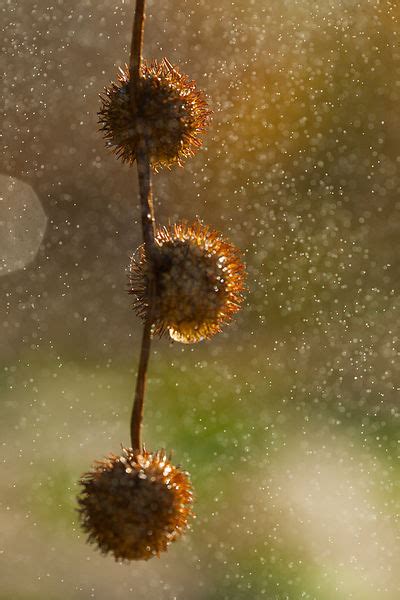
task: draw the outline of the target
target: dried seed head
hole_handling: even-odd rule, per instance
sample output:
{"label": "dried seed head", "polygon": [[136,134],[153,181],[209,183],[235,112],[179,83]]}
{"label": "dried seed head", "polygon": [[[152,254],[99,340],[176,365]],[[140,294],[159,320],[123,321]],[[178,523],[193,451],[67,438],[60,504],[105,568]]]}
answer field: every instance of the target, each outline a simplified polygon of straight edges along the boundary
{"label": "dried seed head", "polygon": [[124,448],[121,456],[109,455],[106,459],[96,462],[91,471],[83,475],[80,481],[83,489],[78,499],[80,516],[83,528],[88,534],[88,541],[96,544],[103,553],[113,552],[116,560],[147,560],[167,549],[168,545],[178,537],[186,527],[188,518],[191,514],[192,496],[191,484],[187,474],[172,464],[163,450],[152,454],[143,450],[140,454]]}
{"label": "dried seed head", "polygon": [[134,111],[130,99],[129,87],[130,77],[128,67],[120,71],[117,82],[111,84],[101,96],[101,108],[99,112],[99,122],[108,146],[112,147],[118,158],[131,164],[135,161],[140,136],[145,136],[153,168],[169,167],[175,164],[181,165],[184,159],[193,155],[201,145],[199,135],[206,127],[210,114],[203,92],[196,89],[195,82],[182,74],[164,58],[160,63],[142,64],[140,84],[137,93],[138,112]]}
{"label": "dried seed head", "polygon": [[[197,223],[192,225],[180,224],[158,230],[155,240],[156,245],[153,258],[153,273],[155,289],[153,313],[154,332],[162,335],[166,330],[174,340],[186,343],[193,343],[212,336],[221,330],[221,326],[230,320],[232,315],[237,311],[242,300],[241,292],[244,286],[244,267],[234,246],[222,239],[218,233],[203,225]],[[145,318],[149,302],[149,284],[150,268],[142,245],[130,261],[130,293],[136,296],[134,307],[138,315]]]}

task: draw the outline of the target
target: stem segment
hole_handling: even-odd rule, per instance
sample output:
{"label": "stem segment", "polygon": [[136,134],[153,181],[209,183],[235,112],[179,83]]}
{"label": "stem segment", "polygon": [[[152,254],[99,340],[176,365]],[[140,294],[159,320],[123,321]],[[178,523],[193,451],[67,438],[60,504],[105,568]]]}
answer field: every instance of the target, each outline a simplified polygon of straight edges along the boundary
{"label": "stem segment", "polygon": [[142,450],[141,433],[145,389],[151,342],[151,332],[153,316],[154,296],[154,281],[152,277],[152,260],[154,244],[155,228],[154,213],[152,195],[150,158],[146,138],[146,124],[141,117],[141,108],[138,101],[138,92],[140,84],[140,70],[142,55],[143,36],[145,15],[145,0],[136,0],[136,4],[132,35],[130,58],[130,94],[132,109],[135,115],[142,134],[137,150],[137,164],[141,213],[142,230],[146,257],[150,274],[148,283],[149,301],[143,333],[133,408],[131,419],[131,441],[132,449],[139,452]]}
{"label": "stem segment", "polygon": [[[132,449],[139,452],[142,450],[141,435],[141,429],[143,417],[143,410],[145,389],[146,385],[147,371],[149,361],[151,341],[152,315],[152,303],[150,303],[143,331],[139,365],[138,369],[134,401],[131,418],[131,443]],[[154,296],[153,292],[150,292],[150,297]]]}
{"label": "stem segment", "polygon": [[142,51],[144,30],[145,10],[145,0],[136,0],[136,5],[133,25],[130,55],[130,78],[131,82],[138,79],[140,75],[140,71]]}

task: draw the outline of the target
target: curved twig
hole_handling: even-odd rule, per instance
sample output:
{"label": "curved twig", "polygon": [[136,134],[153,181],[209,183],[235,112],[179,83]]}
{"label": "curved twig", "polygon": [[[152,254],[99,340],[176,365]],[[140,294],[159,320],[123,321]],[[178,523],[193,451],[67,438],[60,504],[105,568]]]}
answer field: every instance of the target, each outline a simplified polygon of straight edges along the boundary
{"label": "curved twig", "polygon": [[[141,429],[143,417],[143,408],[147,374],[150,353],[154,298],[154,282],[152,276],[152,260],[155,231],[155,222],[152,196],[151,169],[150,159],[145,134],[145,122],[140,130],[144,133],[137,147],[137,164],[140,200],[142,229],[146,258],[148,262],[150,275],[148,284],[149,302],[143,332],[136,386],[131,419],[131,439],[132,449],[140,452],[142,448],[141,437]],[[133,26],[130,59],[130,92],[132,108],[140,124],[140,106],[138,102],[138,91],[140,84],[140,71],[142,56],[143,37],[145,14],[145,0],[137,0]]]}

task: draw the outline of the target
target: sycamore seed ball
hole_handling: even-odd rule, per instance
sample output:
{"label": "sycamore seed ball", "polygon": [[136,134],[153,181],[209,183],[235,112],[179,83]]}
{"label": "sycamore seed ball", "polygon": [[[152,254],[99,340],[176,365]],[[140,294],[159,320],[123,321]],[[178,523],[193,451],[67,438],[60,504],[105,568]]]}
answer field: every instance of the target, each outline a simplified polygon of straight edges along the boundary
{"label": "sycamore seed ball", "polygon": [[[181,224],[159,229],[156,234],[156,244],[153,261],[155,293],[153,312],[154,333],[162,334],[167,331],[173,339],[185,343],[192,343],[211,337],[221,330],[222,326],[231,320],[233,314],[238,311],[241,303],[245,272],[237,249],[218,233],[199,223],[191,225]],[[135,296],[134,308],[139,316],[145,319],[149,303],[149,286],[150,268],[142,246],[131,259],[130,270],[130,293]]]}
{"label": "sycamore seed ball", "polygon": [[144,63],[141,68],[141,77],[137,93],[138,112],[133,109],[130,97],[130,76],[128,67],[120,71],[117,81],[106,87],[101,97],[101,107],[99,113],[99,122],[107,144],[123,162],[131,164],[136,160],[137,150],[140,137],[145,136],[152,166],[156,171],[160,168],[181,165],[185,159],[193,155],[201,145],[200,135],[206,128],[210,115],[204,93],[196,88],[196,84],[174,67],[164,58],[161,62]]}
{"label": "sycamore seed ball", "polygon": [[91,471],[82,476],[80,482],[82,489],[78,499],[80,516],[83,528],[88,535],[88,541],[98,546],[101,552],[113,554],[116,560],[147,560],[163,552],[186,528],[192,505],[192,490],[188,474],[172,464],[163,450],[153,453],[143,450],[140,454],[129,449],[124,449],[121,456],[109,455],[106,459],[96,462]]}

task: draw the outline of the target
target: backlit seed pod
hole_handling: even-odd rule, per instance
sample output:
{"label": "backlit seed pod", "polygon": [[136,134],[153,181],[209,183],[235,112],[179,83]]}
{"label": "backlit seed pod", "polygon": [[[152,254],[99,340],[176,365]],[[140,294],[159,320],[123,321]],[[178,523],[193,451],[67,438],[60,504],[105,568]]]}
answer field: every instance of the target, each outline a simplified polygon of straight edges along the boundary
{"label": "backlit seed pod", "polygon": [[155,61],[150,64],[143,64],[141,68],[141,78],[137,93],[137,113],[133,108],[130,98],[129,87],[130,76],[128,67],[120,71],[117,81],[109,86],[101,96],[101,108],[99,112],[99,122],[108,146],[125,162],[131,164],[135,161],[140,135],[145,137],[152,165],[155,170],[161,167],[170,167],[175,164],[181,165],[185,158],[193,155],[201,145],[199,134],[206,128],[210,115],[204,93],[197,89],[194,81],[182,74],[165,59],[160,62]]}
{"label": "backlit seed pod", "polygon": [[237,249],[221,237],[219,233],[199,223],[188,225],[183,223],[159,229],[156,234],[154,253],[151,270],[142,245],[131,259],[129,276],[130,280],[129,292],[136,297],[134,308],[140,317],[145,318],[149,303],[149,280],[152,272],[154,281],[154,295],[152,315],[155,333],[162,334],[167,331],[174,340],[186,343],[193,343],[212,336],[221,330],[221,326],[229,321],[234,313],[238,311],[242,298],[241,293],[244,287],[245,271]]}
{"label": "backlit seed pod", "polygon": [[91,471],[83,475],[80,481],[83,490],[78,498],[80,516],[83,528],[88,533],[88,541],[97,545],[102,553],[112,553],[116,560],[147,560],[165,550],[186,528],[192,505],[192,490],[188,474],[172,464],[163,450],[151,454],[144,450],[140,454],[129,449],[124,449],[121,456],[109,455],[106,459],[96,462]]}

